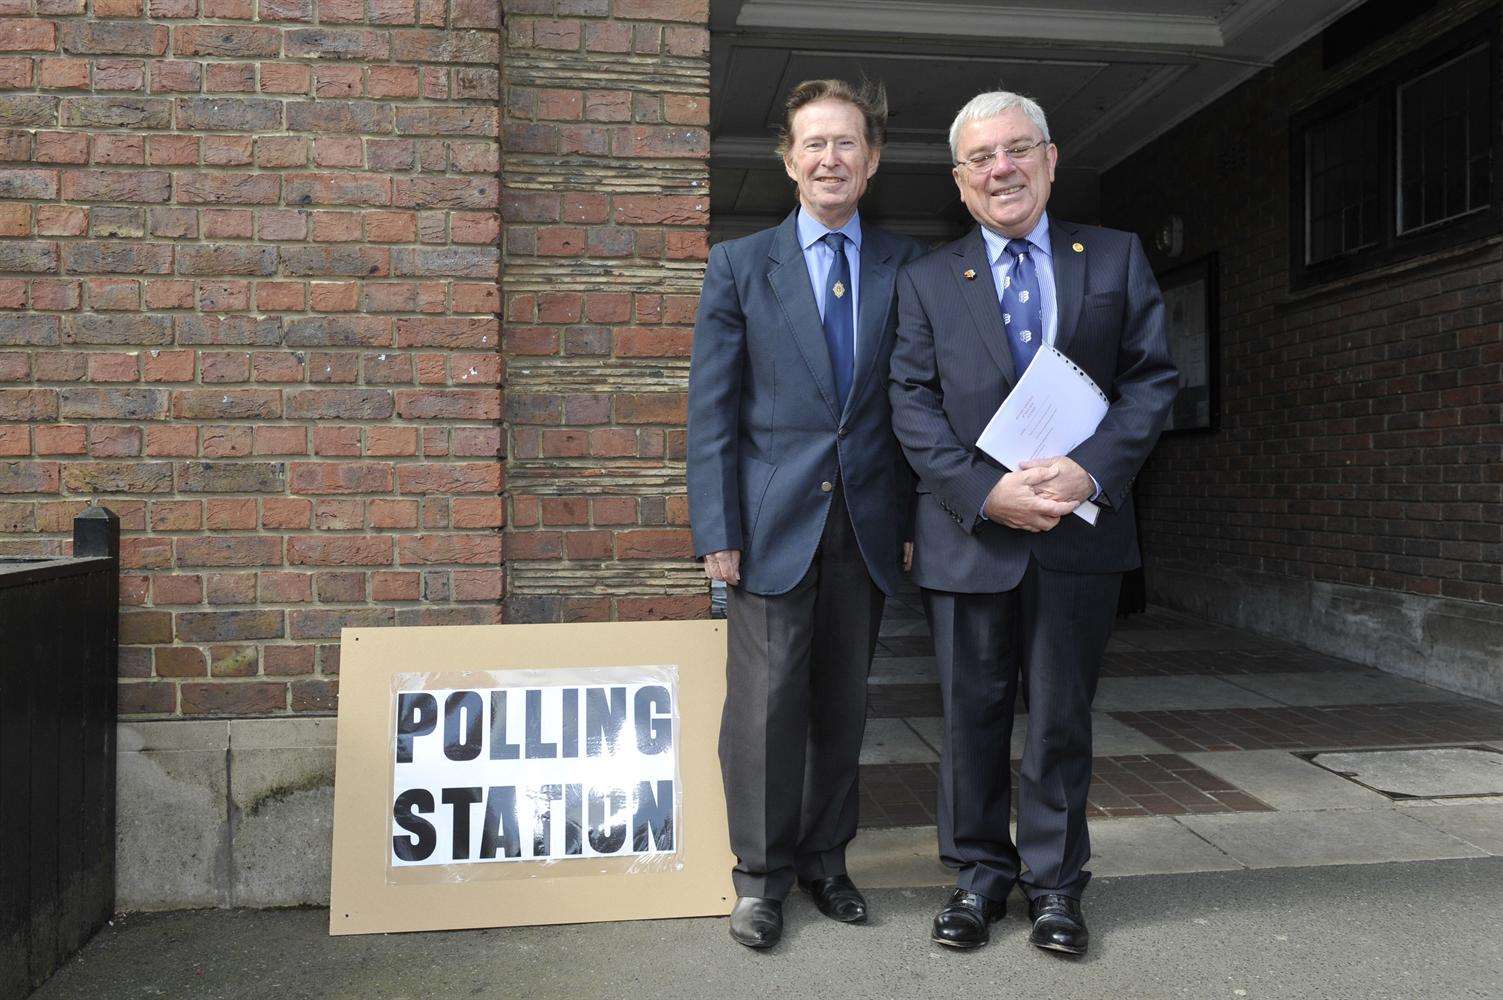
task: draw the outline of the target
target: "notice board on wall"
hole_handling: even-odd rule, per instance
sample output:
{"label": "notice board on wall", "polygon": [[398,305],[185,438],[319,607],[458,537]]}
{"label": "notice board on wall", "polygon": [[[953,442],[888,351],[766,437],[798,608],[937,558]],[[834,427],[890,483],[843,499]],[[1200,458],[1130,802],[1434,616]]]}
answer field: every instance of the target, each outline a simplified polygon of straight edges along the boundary
{"label": "notice board on wall", "polygon": [[330,929],[333,934],[468,928],[726,914],[735,900],[716,745],[724,692],[725,628],[723,621],[346,629],[342,637]]}

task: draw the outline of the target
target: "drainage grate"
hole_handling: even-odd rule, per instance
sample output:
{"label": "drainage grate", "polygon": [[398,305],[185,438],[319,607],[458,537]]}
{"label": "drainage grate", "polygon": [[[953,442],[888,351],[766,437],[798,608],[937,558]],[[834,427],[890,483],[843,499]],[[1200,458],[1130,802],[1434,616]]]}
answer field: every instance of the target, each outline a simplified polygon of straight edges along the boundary
{"label": "drainage grate", "polygon": [[1503,796],[1503,752],[1488,746],[1463,746],[1355,751],[1302,753],[1297,755],[1324,769],[1395,800],[1450,799]]}

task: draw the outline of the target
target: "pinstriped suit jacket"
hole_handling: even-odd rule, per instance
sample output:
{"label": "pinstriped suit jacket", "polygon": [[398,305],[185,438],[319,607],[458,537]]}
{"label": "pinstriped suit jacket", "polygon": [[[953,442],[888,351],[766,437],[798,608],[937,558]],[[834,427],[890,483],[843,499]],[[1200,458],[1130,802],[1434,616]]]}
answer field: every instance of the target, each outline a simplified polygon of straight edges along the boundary
{"label": "pinstriped suit jacket", "polygon": [[840,480],[857,541],[874,583],[891,595],[900,581],[900,545],[908,536],[913,480],[891,429],[886,385],[896,320],[892,291],[898,268],[923,252],[917,241],[862,223],[857,350],[854,381],[844,407],[837,407],[833,375],[819,311],[797,235],[795,211],[779,226],[715,246],[710,253],[695,325],[688,400],[687,487],[695,556],[726,549],[742,549],[741,586],[753,594],[774,595],[790,591],[809,569],[833,498],[821,485]]}
{"label": "pinstriped suit jacket", "polygon": [[1059,322],[1055,346],[1082,368],[1107,395],[1111,405],[1096,433],[1070,454],[1102,487],[1103,509],[1094,528],[1071,514],[1045,534],[1020,531],[979,517],[987,493],[1006,470],[974,447],[977,438],[1016,380],[981,229],[906,266],[898,275],[898,334],[890,365],[894,431],[919,479],[916,519],[914,578],[921,587],[967,593],[1001,592],[1018,585],[1031,554],[1046,569],[1079,572],[1120,572],[1140,565],[1130,485],[1161,432],[1177,388],[1177,374],[1168,351],[1161,293],[1135,234],[1050,219],[1050,228]]}

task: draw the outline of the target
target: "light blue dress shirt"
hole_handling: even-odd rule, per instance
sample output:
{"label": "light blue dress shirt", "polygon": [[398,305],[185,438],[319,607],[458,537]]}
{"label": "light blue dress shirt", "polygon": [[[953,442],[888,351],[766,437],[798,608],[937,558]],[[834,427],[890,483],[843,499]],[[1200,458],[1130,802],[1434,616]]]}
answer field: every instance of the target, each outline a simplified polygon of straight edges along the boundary
{"label": "light blue dress shirt", "polygon": [[[820,315],[823,321],[825,306],[825,291],[829,272],[835,261],[834,252],[822,240],[827,233],[837,231],[846,236],[845,250],[851,278],[852,317],[859,317],[859,300],[861,229],[859,212],[852,215],[846,224],[837,230],[831,230],[800,208],[796,222],[798,237]],[[855,339],[859,345],[859,323],[855,323]]]}
{"label": "light blue dress shirt", "polygon": [[[1029,244],[1029,255],[1034,264],[1040,295],[1040,305],[1044,323],[1044,343],[1052,347],[1056,342],[1058,327],[1058,314],[1048,216],[1046,211],[1026,238]],[[1014,258],[1006,252],[1006,245],[1011,239],[982,226],[983,238],[986,246],[995,288],[1000,296],[1003,277],[1010,275],[1014,265]],[[1094,487],[1093,501],[1100,498],[1101,489],[1094,476],[1088,472]]]}

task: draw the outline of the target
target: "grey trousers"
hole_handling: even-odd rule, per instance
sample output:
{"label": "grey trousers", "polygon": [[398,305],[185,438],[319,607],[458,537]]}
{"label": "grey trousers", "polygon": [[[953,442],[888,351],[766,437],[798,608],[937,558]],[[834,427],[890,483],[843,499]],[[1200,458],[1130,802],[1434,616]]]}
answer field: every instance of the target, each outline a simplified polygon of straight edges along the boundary
{"label": "grey trousers", "polygon": [[727,591],[728,638],[727,687],[719,744],[731,846],[738,859],[732,878],[738,895],[783,899],[798,878],[811,880],[845,873],[845,847],[857,832],[858,766],[865,721],[866,685],[885,598],[871,578],[857,544],[841,490],[837,487],[819,547],[804,578],[788,593],[763,597],[732,586]]}
{"label": "grey trousers", "polygon": [[[1050,892],[1079,898],[1091,874],[1084,869],[1091,853],[1086,811],[1092,764],[1091,704],[1117,603],[1121,573],[1091,574],[1048,571],[1031,561],[1018,587],[1004,593],[970,594],[925,590],[923,594],[933,636],[944,711],[938,807],[940,861],[957,871],[957,886],[1002,901],[1018,881],[1030,898]],[[1019,773],[1016,845],[1008,833],[1012,783],[1009,759],[1015,700],[1021,685],[1028,711],[1027,736]]]}

